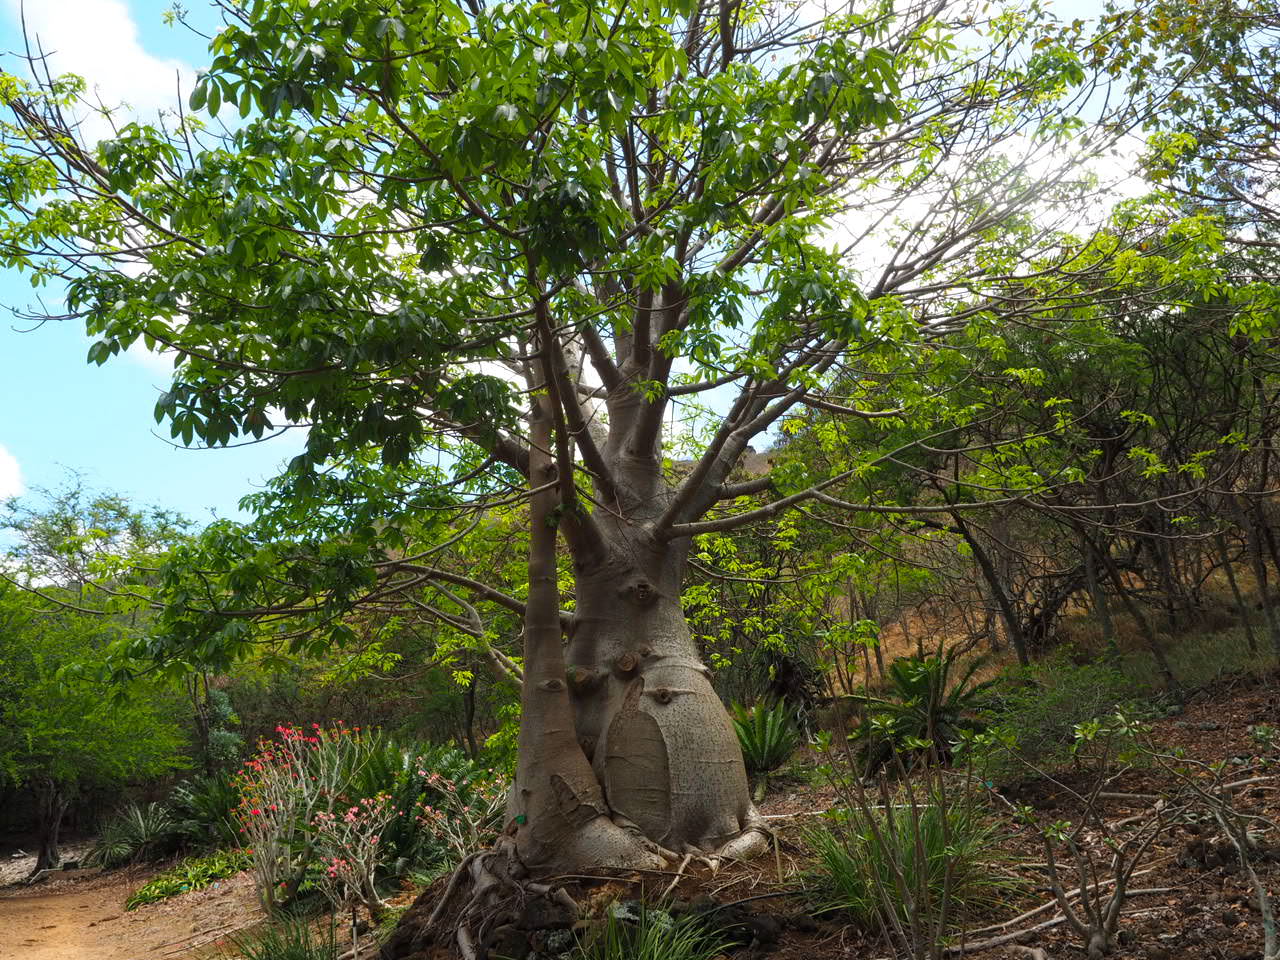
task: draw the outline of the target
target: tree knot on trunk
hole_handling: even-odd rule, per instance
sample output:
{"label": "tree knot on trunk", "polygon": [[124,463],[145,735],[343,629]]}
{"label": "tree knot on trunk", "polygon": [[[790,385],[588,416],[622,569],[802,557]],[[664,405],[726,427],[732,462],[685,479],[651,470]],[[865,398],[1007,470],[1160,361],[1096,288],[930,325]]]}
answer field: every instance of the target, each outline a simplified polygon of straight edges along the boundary
{"label": "tree knot on trunk", "polygon": [[566,678],[571,690],[576,693],[583,693],[593,689],[599,684],[602,679],[601,673],[595,669],[575,666],[570,665],[566,671]]}
{"label": "tree knot on trunk", "polygon": [[642,577],[626,583],[619,589],[619,596],[628,597],[640,607],[649,607],[656,603],[661,595],[657,588],[648,580]]}
{"label": "tree knot on trunk", "polygon": [[558,811],[572,827],[579,828],[602,816],[606,815],[604,811],[594,803],[588,791],[578,789],[567,780],[559,775],[553,775],[550,780]]}

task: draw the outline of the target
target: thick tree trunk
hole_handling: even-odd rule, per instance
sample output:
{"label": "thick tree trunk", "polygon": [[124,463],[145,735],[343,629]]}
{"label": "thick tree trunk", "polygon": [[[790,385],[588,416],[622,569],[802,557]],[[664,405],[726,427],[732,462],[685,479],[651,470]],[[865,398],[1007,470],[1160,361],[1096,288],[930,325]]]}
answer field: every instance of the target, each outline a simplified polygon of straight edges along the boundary
{"label": "thick tree trunk", "polygon": [[[610,394],[608,436],[597,445],[586,422],[569,423],[578,408],[561,394],[572,381],[543,303],[537,314],[538,359],[530,366],[528,382],[534,399],[529,431],[530,543],[521,729],[516,781],[510,804],[519,859],[534,871],[569,872],[603,866],[659,866],[689,852],[735,856],[751,856],[765,848],[764,830],[751,802],[740,746],[688,628],[680,602],[689,540],[662,537],[657,528],[675,497],[662,468],[659,410],[623,379]],[[557,542],[561,534],[573,561],[575,605],[564,646],[558,594]],[[583,460],[596,474],[598,505],[588,514],[576,488],[562,485],[576,472],[573,443],[583,444]]]}
{"label": "thick tree trunk", "polygon": [[[554,793],[560,822],[550,831],[522,830],[521,856],[527,862],[577,869],[694,852],[739,856],[753,853],[764,844],[736,736],[689,630],[680,602],[688,540],[656,540],[649,524],[669,501],[670,491],[655,459],[617,457],[613,464],[622,494],[618,512],[599,510],[593,515],[590,544],[572,534],[573,518],[561,518],[574,557],[575,605],[566,648],[561,646],[561,629],[555,606],[554,530],[538,520],[537,510],[554,511],[554,493],[546,504],[536,504],[532,521],[531,574],[518,787],[522,794],[551,768],[562,768]],[[550,593],[534,620],[535,593]],[[536,825],[536,809],[524,806],[531,829]]]}
{"label": "thick tree trunk", "polygon": [[739,744],[690,634],[679,599],[687,544],[658,545],[627,537],[623,530],[614,530],[608,556],[593,568],[578,570],[577,606],[569,649],[569,669],[578,740],[603,788],[615,816],[638,827],[647,838],[675,852],[715,851],[742,834],[755,819]]}
{"label": "thick tree trunk", "polygon": [[550,418],[544,401],[536,403],[530,429],[530,486],[535,490],[530,501],[529,593],[526,610],[522,709],[516,778],[508,807],[521,863],[536,872],[570,871],[595,866],[662,866],[661,855],[613,819],[596,774],[579,744],[569,692],[559,617],[555,512],[559,496],[548,483],[557,473],[547,452],[551,446]]}

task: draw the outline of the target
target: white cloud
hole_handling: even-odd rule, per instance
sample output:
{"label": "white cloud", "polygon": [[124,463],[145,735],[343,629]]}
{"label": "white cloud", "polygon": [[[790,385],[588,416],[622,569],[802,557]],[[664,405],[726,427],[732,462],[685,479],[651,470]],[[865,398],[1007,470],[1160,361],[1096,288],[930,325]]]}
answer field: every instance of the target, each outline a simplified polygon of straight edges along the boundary
{"label": "white cloud", "polygon": [[20,466],[17,460],[4,446],[0,444],[0,499],[17,496],[23,493],[25,489],[22,478]]}
{"label": "white cloud", "polygon": [[[184,92],[190,89],[195,71],[181,60],[154,56],[143,48],[136,24],[124,0],[24,0],[2,0],[16,26],[24,16],[33,51],[41,48],[49,57],[49,67],[54,74],[74,73],[84,77],[88,84],[87,99],[110,107],[127,106],[129,114],[149,119],[160,109],[175,105],[179,74]],[[110,124],[98,116],[87,116],[83,133],[91,142],[111,134]]]}

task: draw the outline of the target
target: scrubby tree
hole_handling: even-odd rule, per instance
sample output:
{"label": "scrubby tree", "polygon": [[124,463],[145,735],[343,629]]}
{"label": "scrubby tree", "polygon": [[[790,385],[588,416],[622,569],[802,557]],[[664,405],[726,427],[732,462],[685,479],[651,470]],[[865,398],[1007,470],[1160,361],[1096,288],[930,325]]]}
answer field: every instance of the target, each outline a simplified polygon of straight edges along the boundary
{"label": "scrubby tree", "polygon": [[119,663],[115,652],[143,633],[148,617],[138,598],[147,587],[132,562],[182,538],[185,523],[165,510],[138,510],[120,496],[91,492],[75,476],[56,490],[41,490],[0,503],[0,526],[7,548],[0,557],[0,785],[29,790],[36,799],[39,823],[36,872],[58,865],[61,822],[71,804],[184,767],[187,760],[182,700],[174,688],[154,679],[136,678],[115,686],[107,679]]}
{"label": "scrubby tree", "polygon": [[38,823],[37,858],[33,873],[59,865],[61,821],[72,803],[184,767],[186,741],[174,707],[181,701],[165,687],[138,680],[123,688],[110,687],[95,675],[94,667],[105,667],[110,644],[119,637],[119,628],[95,614],[82,614],[54,604],[40,602],[33,594],[0,579],[0,786],[28,789],[37,801]]}

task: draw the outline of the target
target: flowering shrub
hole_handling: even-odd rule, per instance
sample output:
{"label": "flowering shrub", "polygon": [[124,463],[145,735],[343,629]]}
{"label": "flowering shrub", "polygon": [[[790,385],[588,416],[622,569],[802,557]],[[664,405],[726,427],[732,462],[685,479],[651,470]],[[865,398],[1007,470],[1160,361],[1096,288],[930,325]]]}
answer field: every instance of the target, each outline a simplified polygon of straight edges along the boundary
{"label": "flowering shrub", "polygon": [[413,864],[455,862],[489,840],[500,826],[507,791],[503,781],[453,749],[405,750],[381,733],[343,726],[302,728],[281,725],[274,740],[262,741],[237,778],[241,801],[236,814],[245,845],[253,849],[253,873],[265,908],[273,911],[295,897],[304,884],[315,886],[336,908],[362,903],[376,913],[382,905],[376,889],[379,880],[406,872]]}
{"label": "flowering shrub", "polygon": [[270,912],[295,896],[310,862],[317,856],[313,825],[317,814],[329,812],[348,799],[344,793],[351,766],[350,754],[360,750],[359,735],[345,727],[325,728],[314,725],[310,734],[294,726],[277,726],[275,741],[260,741],[257,754],[246,763],[238,779],[241,801],[237,813],[245,844],[253,849],[253,872],[264,907]]}
{"label": "flowering shrub", "polygon": [[383,859],[382,835],[388,824],[400,814],[387,794],[372,798],[365,798],[343,810],[335,812],[322,811],[316,814],[313,823],[316,845],[324,871],[318,887],[337,911],[360,902],[376,917],[385,905],[377,893],[375,875]]}
{"label": "flowering shrub", "polygon": [[420,766],[417,772],[435,793],[436,804],[418,801],[415,812],[416,818],[428,837],[435,841],[438,855],[450,863],[459,862],[469,852],[491,841],[500,828],[506,804],[506,788],[498,778],[461,783]]}

